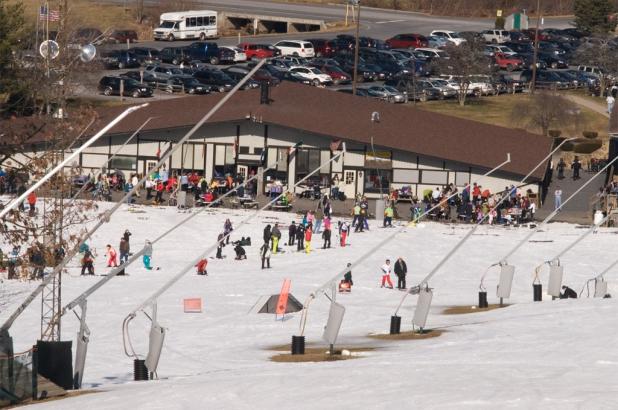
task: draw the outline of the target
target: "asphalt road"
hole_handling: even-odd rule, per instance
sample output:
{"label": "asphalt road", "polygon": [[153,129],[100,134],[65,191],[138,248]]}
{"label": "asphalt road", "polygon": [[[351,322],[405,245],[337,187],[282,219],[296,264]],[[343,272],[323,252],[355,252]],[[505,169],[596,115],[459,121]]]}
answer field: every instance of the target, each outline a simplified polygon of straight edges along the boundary
{"label": "asphalt road", "polygon": [[[477,31],[493,27],[493,19],[430,16],[419,13],[361,7],[361,35],[381,39],[385,39],[399,33],[418,33],[426,35],[436,29],[447,29],[457,31]],[[223,1],[205,0],[196,0],[206,9],[254,14],[316,19],[322,19],[326,21],[343,21],[345,16],[345,5],[336,5],[280,3],[261,0],[227,0]],[[328,33],[301,33],[290,35],[276,35],[261,37],[244,36],[241,41],[264,41],[272,43],[284,38],[314,38],[319,37],[332,38],[338,33],[330,32]],[[563,28],[570,27],[571,18],[545,18],[545,27]],[[217,41],[220,45],[234,45],[238,43],[238,37],[232,38],[222,38]],[[143,45],[152,47],[161,48],[170,43],[147,41]],[[173,44],[180,46],[190,43],[178,41]],[[146,3],[159,3],[155,0],[146,0]],[[111,0],[110,2],[120,2],[124,0]]]}

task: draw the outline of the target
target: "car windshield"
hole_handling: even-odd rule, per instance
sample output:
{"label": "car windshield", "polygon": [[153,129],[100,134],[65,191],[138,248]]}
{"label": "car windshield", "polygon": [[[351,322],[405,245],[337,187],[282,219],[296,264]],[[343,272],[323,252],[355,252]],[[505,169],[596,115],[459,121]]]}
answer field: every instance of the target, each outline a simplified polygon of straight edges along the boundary
{"label": "car windshield", "polygon": [[450,37],[453,38],[462,38],[462,37],[461,33],[457,32],[452,32],[454,33],[450,33]]}
{"label": "car windshield", "polygon": [[195,86],[200,85],[199,81],[198,81],[194,78],[183,78],[182,81],[183,82],[185,86]]}
{"label": "car windshield", "polygon": [[136,87],[142,86],[143,85],[136,80],[131,78],[124,78],[125,85],[128,85]]}
{"label": "car windshield", "polygon": [[162,28],[169,29],[176,28],[177,24],[177,22],[171,21],[163,21],[160,25],[159,27]]}
{"label": "car windshield", "polygon": [[447,86],[448,84],[449,83],[445,80],[434,80],[432,81],[434,86]]}
{"label": "car windshield", "polygon": [[311,68],[313,69],[309,69],[313,74],[317,74],[318,75],[323,73],[319,70],[315,68]]}
{"label": "car windshield", "polygon": [[390,93],[399,93],[399,91],[395,88],[391,86],[384,86],[383,88]]}
{"label": "car windshield", "polygon": [[506,46],[501,46],[500,49],[503,53],[514,53],[514,51],[510,48]]}

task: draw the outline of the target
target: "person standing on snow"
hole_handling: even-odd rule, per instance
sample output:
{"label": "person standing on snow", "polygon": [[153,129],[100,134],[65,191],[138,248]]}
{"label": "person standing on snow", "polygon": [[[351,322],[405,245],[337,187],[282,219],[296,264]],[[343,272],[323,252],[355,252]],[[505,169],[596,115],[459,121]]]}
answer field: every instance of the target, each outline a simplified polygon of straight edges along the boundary
{"label": "person standing on snow", "polygon": [[322,222],[324,217],[324,213],[320,205],[318,205],[318,207],[314,215],[314,222],[315,220],[314,226],[314,230],[313,228],[314,233],[318,234],[320,231],[320,227],[322,226]]}
{"label": "person standing on snow", "polygon": [[350,229],[350,228],[349,224],[345,221],[340,225],[340,244],[341,248],[346,246],[346,241],[348,233]]}
{"label": "person standing on snow", "polygon": [[264,243],[269,244],[269,243],[271,239],[271,226],[269,223],[264,229],[263,233],[263,237]]}
{"label": "person standing on snow", "polygon": [[278,222],[277,224],[276,222],[271,232],[272,246],[272,250],[273,254],[276,254],[278,250],[278,244],[281,237],[281,233],[278,226]]}
{"label": "person standing on snow", "polygon": [[109,244],[107,244],[106,247],[107,250],[105,256],[107,256],[107,267],[117,267],[118,265],[117,251]]}
{"label": "person standing on snow", "polygon": [[261,266],[263,270],[265,267],[265,263],[267,264],[267,268],[270,268],[270,259],[271,253],[270,248],[268,245],[268,243],[264,243],[260,249],[260,252],[262,265]]}
{"label": "person standing on snow", "polygon": [[385,284],[388,283],[388,287],[393,290],[393,285],[390,278],[391,270],[391,266],[390,261],[391,260],[387,259],[384,264],[381,268],[382,273],[381,288],[385,287]]}
{"label": "person standing on snow", "polygon": [[225,237],[223,233],[221,233],[218,235],[217,242],[217,247],[216,258],[219,259],[223,259],[222,253],[222,249],[225,245]]}
{"label": "person standing on snow", "polygon": [[297,247],[297,251],[302,251],[304,248],[305,227],[305,225],[301,224],[300,224],[297,227],[296,231]]}
{"label": "person standing on snow", "polygon": [[406,288],[406,282],[407,266],[405,261],[400,257],[399,257],[396,262],[394,267],[394,271],[398,279],[398,284],[397,288],[401,290]]}
{"label": "person standing on snow", "polygon": [[305,230],[305,252],[310,255],[311,249],[312,229],[312,224],[310,223],[309,222]]}
{"label": "person standing on snow", "polygon": [[291,221],[293,222],[289,225],[288,232],[288,238],[289,236],[288,242],[288,246],[293,246],[295,242],[296,236],[296,226],[295,221]]}
{"label": "person standing on snow", "polygon": [[148,270],[152,270],[151,264],[151,260],[153,252],[153,249],[151,241],[147,240],[146,239],[144,248],[143,261],[144,267]]}
{"label": "person standing on snow", "polygon": [[230,235],[233,230],[233,227],[231,222],[229,218],[225,220],[224,227],[224,234],[226,238],[226,244],[229,244],[230,239]]}
{"label": "person standing on snow", "polygon": [[330,248],[331,246],[331,232],[330,227],[328,228],[327,229],[325,225],[325,228],[322,234],[322,237],[324,241],[323,245],[323,249]]}

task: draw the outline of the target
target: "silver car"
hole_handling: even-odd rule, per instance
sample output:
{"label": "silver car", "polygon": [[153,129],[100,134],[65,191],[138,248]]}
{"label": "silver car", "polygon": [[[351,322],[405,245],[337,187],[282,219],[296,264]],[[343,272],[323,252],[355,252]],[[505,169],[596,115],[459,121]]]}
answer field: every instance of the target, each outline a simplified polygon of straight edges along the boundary
{"label": "silver car", "polygon": [[381,99],[388,102],[395,103],[404,103],[408,101],[407,93],[403,93],[399,91],[395,88],[391,86],[382,86],[376,85],[367,88],[368,95],[372,97]]}

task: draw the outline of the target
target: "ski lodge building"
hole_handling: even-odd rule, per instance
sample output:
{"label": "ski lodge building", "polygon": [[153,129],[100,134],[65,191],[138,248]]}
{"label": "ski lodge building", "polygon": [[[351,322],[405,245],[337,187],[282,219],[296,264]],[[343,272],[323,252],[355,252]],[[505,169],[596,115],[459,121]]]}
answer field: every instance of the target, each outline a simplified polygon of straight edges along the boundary
{"label": "ski lodge building", "polygon": [[[494,192],[516,184],[547,155],[552,145],[551,139],[516,129],[510,129],[443,115],[415,108],[283,81],[279,86],[271,88],[267,103],[262,97],[259,89],[238,92],[179,150],[173,154],[166,165],[169,172],[194,171],[210,180],[228,173],[243,175],[256,173],[262,162],[270,164],[282,157],[277,169],[268,172],[258,186],[263,194],[274,181],[289,187],[320,165],[326,164],[310,181],[327,188],[336,175],[347,198],[360,194],[377,199],[381,186],[385,191],[407,186],[421,198],[423,190],[452,183],[460,187],[475,181]],[[81,167],[83,175],[97,171],[128,139],[143,124],[141,131],[127,143],[109,163],[106,169],[123,171],[127,176],[132,173],[145,173],[222,98],[221,94],[202,96],[192,96],[150,102],[148,106],[132,113],[83,153],[74,167]],[[99,118],[84,136],[93,135],[127,107],[119,107],[97,109]],[[547,166],[541,166],[529,179],[527,185],[520,188],[539,194]],[[327,164],[338,144],[345,142],[347,150],[343,158]],[[481,178],[482,174],[505,161],[508,152],[512,161],[489,178]],[[301,140],[302,144],[295,154],[288,156],[289,148]]]}

